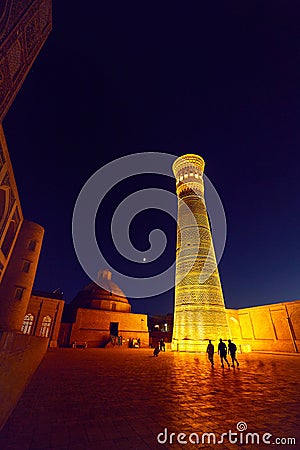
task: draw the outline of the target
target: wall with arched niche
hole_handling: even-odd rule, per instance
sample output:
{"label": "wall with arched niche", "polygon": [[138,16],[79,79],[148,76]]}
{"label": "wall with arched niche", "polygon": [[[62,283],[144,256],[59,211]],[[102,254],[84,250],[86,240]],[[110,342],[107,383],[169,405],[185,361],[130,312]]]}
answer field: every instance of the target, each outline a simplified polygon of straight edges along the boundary
{"label": "wall with arched niche", "polygon": [[295,353],[300,353],[300,300],[295,301],[279,303],[235,310],[229,309],[226,310],[228,323],[232,337],[240,347],[241,349],[246,348],[256,351],[265,351]]}

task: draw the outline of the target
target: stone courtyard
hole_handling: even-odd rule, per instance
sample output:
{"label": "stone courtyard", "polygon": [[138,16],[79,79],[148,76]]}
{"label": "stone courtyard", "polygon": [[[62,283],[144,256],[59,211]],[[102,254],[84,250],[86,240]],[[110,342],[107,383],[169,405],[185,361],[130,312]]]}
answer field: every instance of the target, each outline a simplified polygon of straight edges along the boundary
{"label": "stone courtyard", "polygon": [[[215,355],[215,369],[211,368],[204,354],[161,352],[158,358],[153,357],[151,349],[112,349],[50,349],[32,378],[18,404],[0,434],[0,448],[7,450],[15,449],[100,450],[128,450],[196,448],[245,449],[268,448],[267,442],[279,448],[300,448],[299,420],[300,416],[299,387],[300,358],[296,356],[252,353],[239,355],[240,367],[222,369],[217,355]],[[260,440],[249,440],[245,443],[246,433],[256,433]],[[239,434],[227,436],[221,437],[222,433],[230,432]],[[295,438],[297,444],[289,443],[288,438]],[[261,440],[265,434],[266,444]],[[159,434],[161,443],[156,439]],[[214,433],[209,436],[202,433]]]}

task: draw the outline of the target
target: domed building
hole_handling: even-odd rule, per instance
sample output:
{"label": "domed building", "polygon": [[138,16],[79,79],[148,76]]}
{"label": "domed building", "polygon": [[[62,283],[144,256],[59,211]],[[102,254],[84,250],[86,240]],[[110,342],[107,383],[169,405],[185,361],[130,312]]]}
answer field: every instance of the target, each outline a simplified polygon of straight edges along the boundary
{"label": "domed building", "polygon": [[76,346],[81,345],[89,347],[104,347],[107,345],[119,345],[126,348],[132,340],[139,340],[141,346],[149,346],[149,335],[147,325],[147,315],[131,313],[131,307],[124,293],[111,279],[112,275],[109,270],[104,270],[99,272],[99,285],[94,282],[90,283],[80,291],[69,305],[65,305],[65,311],[62,326],[60,340],[60,345],[71,345]]}
{"label": "domed building", "polygon": [[108,270],[99,271],[100,286],[93,281],[79,292],[71,303],[72,308],[83,308],[101,310],[114,311],[130,313],[131,311],[131,306],[122,290],[111,280],[111,272]]}

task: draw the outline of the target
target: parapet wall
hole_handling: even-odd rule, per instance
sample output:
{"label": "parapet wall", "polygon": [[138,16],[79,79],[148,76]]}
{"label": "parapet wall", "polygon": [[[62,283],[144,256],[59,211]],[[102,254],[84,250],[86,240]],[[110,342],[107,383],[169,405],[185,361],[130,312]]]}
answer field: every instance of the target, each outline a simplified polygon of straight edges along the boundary
{"label": "parapet wall", "polygon": [[2,332],[0,335],[0,422],[0,431],[13,410],[22,394],[28,382],[40,363],[47,350],[49,340],[45,338],[41,337],[25,335],[20,333],[8,332]]}

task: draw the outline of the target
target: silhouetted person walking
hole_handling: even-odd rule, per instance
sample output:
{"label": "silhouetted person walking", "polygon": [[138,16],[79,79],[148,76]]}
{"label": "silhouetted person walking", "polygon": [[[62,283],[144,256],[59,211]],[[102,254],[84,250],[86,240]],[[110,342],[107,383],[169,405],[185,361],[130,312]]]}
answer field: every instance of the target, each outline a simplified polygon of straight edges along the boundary
{"label": "silhouetted person walking", "polygon": [[229,339],[228,342],[228,350],[232,360],[232,367],[234,367],[234,363],[235,361],[238,368],[239,364],[239,363],[236,358],[236,354],[237,348],[235,344]]}
{"label": "silhouetted person walking", "polygon": [[214,362],[213,357],[214,359],[214,346],[211,341],[212,340],[209,340],[209,344],[208,344],[206,352],[207,352],[209,361],[210,361],[212,367],[214,366]]}
{"label": "silhouetted person walking", "polygon": [[160,351],[165,351],[165,343],[163,338],[161,338],[160,341]]}
{"label": "silhouetted person walking", "polygon": [[223,360],[225,360],[229,368],[230,366],[230,365],[227,359],[227,347],[225,343],[224,343],[221,338],[218,347],[218,353],[220,356],[221,361],[221,365],[224,369],[224,365]]}
{"label": "silhouetted person walking", "polygon": [[159,353],[160,353],[160,349],[159,345],[157,345],[154,350],[153,353],[154,356],[157,357],[158,357]]}

